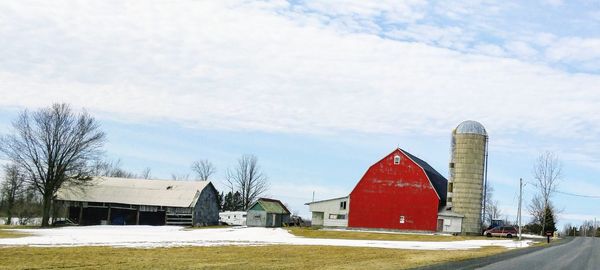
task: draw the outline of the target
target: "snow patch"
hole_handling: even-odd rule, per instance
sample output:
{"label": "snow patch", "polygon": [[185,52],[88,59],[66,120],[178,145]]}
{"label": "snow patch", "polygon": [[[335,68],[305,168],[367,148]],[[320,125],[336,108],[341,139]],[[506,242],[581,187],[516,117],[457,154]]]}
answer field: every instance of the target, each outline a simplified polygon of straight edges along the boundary
{"label": "snow patch", "polygon": [[106,226],[69,227],[45,229],[21,229],[17,231],[33,234],[27,237],[0,239],[0,246],[24,246],[47,247],[82,246],[102,246],[146,248],[192,246],[222,246],[227,245],[246,246],[269,245],[310,245],[383,248],[398,249],[437,250],[460,250],[480,248],[484,246],[499,246],[509,248],[527,247],[532,240],[515,241],[511,240],[474,240],[443,242],[395,241],[302,238],[292,235],[287,230],[280,228],[233,227],[229,228],[201,229],[188,229],[176,226]]}

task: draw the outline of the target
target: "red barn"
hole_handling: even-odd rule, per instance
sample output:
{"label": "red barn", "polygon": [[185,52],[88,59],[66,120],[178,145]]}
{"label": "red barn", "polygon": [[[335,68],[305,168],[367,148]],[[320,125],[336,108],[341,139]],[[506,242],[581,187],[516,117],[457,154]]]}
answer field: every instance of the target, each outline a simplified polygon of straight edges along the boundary
{"label": "red barn", "polygon": [[348,216],[348,227],[361,228],[375,228],[405,230],[430,231],[439,230],[438,221],[438,210],[446,204],[447,186],[447,180],[428,164],[422,160],[399,148],[394,151],[370,167],[349,195],[350,204]]}

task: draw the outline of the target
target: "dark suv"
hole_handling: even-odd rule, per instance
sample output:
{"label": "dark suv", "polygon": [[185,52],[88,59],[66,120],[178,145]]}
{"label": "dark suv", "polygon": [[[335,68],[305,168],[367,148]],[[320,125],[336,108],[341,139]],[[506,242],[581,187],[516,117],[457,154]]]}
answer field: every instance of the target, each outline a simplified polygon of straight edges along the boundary
{"label": "dark suv", "polygon": [[517,229],[515,227],[511,226],[499,226],[485,231],[484,234],[488,237],[496,236],[503,237],[512,238],[512,237],[517,235],[518,233]]}

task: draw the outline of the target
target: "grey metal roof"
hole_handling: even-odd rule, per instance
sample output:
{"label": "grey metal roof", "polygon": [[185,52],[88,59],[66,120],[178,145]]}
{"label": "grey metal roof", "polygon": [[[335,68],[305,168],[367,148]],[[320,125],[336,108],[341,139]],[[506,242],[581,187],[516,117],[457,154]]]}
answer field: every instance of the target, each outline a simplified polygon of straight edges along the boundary
{"label": "grey metal roof", "polygon": [[123,178],[101,177],[95,177],[87,186],[67,187],[62,187],[57,193],[57,200],[83,202],[96,202],[115,203],[139,205],[163,206],[172,207],[193,207],[201,191],[209,185],[211,181],[185,181],[163,180],[131,179]]}
{"label": "grey metal roof", "polygon": [[344,199],[348,199],[349,197],[350,196],[345,196],[343,197],[339,197],[335,198],[327,199],[305,203],[305,205],[308,205],[318,203],[329,201]]}
{"label": "grey metal roof", "polygon": [[448,210],[445,209],[438,212],[438,216],[453,217],[465,218],[464,217],[464,215]]}
{"label": "grey metal roof", "polygon": [[469,120],[468,120],[459,124],[456,129],[456,133],[459,134],[477,134],[487,136],[487,133],[484,127],[481,123],[475,121]]}

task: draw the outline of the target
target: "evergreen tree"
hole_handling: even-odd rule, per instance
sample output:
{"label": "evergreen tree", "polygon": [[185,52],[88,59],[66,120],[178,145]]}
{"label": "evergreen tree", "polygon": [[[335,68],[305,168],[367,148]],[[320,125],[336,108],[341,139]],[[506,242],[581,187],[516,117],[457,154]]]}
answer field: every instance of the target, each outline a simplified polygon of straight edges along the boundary
{"label": "evergreen tree", "polygon": [[545,231],[551,231],[553,232],[557,230],[555,224],[554,214],[551,207],[547,207],[545,213]]}
{"label": "evergreen tree", "polygon": [[223,211],[224,209],[223,201],[224,199],[224,195],[222,191],[219,195],[218,193],[216,199],[219,210],[219,211]]}

